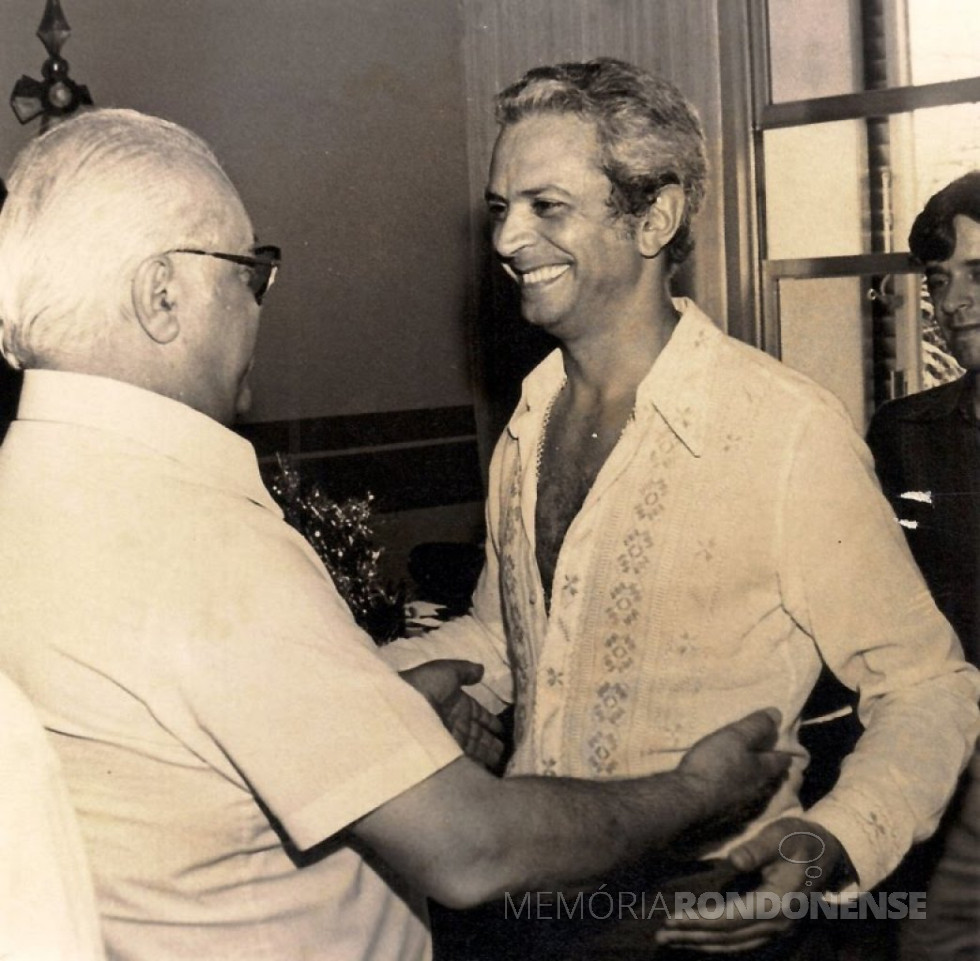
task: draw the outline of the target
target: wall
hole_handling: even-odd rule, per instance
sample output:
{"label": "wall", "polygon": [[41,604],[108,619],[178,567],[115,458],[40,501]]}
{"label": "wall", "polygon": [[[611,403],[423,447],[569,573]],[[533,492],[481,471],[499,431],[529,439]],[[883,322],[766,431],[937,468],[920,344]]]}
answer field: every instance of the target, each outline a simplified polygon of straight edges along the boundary
{"label": "wall", "polygon": [[[75,80],[88,86],[97,106],[130,106],[186,125],[209,140],[238,186],[261,238],[284,249],[284,269],[264,311],[254,381],[253,433],[263,451],[291,450],[338,495],[372,486],[385,512],[412,510],[411,530],[389,532],[397,551],[419,536],[469,535],[479,520],[480,483],[475,445],[467,322],[468,244],[466,139],[458,9],[444,0],[328,2],[317,0],[61,0],[73,32],[63,51]],[[0,6],[0,93],[5,101],[20,74],[38,77],[45,53],[35,36],[44,0],[4,0]],[[3,171],[38,123],[22,128],[6,104],[0,107],[0,167]],[[364,475],[364,453],[380,453]],[[405,486],[415,491],[406,501],[398,498]]]}
{"label": "wall", "polygon": [[[280,283],[265,312],[254,419],[264,420],[468,404],[471,400],[462,311],[465,287],[466,203],[465,125],[457,17],[443,0],[324,2],[320,0],[62,0],[73,33],[64,50],[75,80],[87,84],[98,106],[128,106],[167,117],[196,130],[212,144],[242,192],[261,238],[281,243],[286,257]],[[45,51],[34,36],[43,8],[43,0],[5,0],[0,8],[0,90],[5,100],[21,72],[37,77]],[[0,168],[6,169],[16,149],[38,127],[21,128],[6,106],[0,110]]]}

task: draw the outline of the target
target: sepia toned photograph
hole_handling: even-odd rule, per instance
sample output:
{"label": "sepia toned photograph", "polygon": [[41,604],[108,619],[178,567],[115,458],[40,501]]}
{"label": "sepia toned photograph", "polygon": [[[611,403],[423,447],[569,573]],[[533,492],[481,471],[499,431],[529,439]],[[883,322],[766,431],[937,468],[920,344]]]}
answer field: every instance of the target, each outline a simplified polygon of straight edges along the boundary
{"label": "sepia toned photograph", "polygon": [[980,961],[980,6],[958,0],[0,0],[0,958],[25,961]]}

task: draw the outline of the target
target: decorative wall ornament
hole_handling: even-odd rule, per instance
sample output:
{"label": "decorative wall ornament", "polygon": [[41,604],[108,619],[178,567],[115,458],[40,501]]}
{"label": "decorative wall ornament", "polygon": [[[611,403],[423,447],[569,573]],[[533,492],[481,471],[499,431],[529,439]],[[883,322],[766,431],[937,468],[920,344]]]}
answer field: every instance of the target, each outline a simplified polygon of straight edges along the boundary
{"label": "decorative wall ornament", "polygon": [[25,124],[41,116],[40,134],[44,132],[53,124],[75,112],[80,107],[94,104],[87,87],[76,83],[69,76],[69,64],[59,53],[70,35],[71,29],[61,7],[60,0],[46,0],[45,10],[36,34],[43,44],[49,56],[42,66],[42,81],[24,75],[15,84],[10,100],[11,107],[21,124]]}

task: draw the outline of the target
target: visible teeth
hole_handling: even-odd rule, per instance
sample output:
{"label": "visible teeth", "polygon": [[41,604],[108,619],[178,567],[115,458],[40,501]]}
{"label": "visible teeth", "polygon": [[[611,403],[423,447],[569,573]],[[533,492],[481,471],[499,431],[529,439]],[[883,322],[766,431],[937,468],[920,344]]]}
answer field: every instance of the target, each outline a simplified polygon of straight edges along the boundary
{"label": "visible teeth", "polygon": [[542,267],[528,272],[521,275],[521,282],[523,286],[527,286],[552,280],[561,275],[569,269],[569,264],[562,265],[551,265]]}

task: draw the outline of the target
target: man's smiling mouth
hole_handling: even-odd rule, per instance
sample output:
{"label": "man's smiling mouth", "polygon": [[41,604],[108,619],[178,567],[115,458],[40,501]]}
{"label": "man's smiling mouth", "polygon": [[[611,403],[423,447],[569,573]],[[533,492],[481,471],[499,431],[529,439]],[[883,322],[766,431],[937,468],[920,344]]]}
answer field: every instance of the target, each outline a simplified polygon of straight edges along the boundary
{"label": "man's smiling mouth", "polygon": [[570,264],[558,264],[539,267],[529,271],[520,271],[508,264],[504,264],[505,271],[523,288],[546,283],[555,280],[570,269]]}
{"label": "man's smiling mouth", "polygon": [[971,321],[948,326],[948,335],[953,338],[960,336],[970,336],[980,331],[980,320],[976,321]]}

